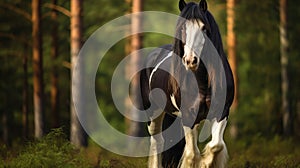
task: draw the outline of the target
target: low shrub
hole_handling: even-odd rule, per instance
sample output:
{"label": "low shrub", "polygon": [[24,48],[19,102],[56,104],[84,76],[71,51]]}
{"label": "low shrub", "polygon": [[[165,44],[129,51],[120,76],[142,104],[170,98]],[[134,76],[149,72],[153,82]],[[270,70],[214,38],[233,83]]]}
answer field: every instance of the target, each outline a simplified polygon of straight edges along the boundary
{"label": "low shrub", "polygon": [[87,168],[85,167],[91,167],[91,166],[82,154],[81,150],[76,148],[67,140],[66,136],[61,129],[55,129],[47,135],[42,138],[30,143],[25,147],[21,151],[17,156],[11,159],[6,163],[6,167],[21,168],[28,168],[41,167],[50,168],[55,167],[57,168],[62,167],[66,168],[79,167]]}

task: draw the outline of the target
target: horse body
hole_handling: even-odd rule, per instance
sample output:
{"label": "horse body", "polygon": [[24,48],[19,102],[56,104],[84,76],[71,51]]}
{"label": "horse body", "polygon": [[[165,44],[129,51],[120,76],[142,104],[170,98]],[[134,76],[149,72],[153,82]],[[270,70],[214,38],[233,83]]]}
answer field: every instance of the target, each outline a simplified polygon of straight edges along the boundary
{"label": "horse body", "polygon": [[[140,77],[142,98],[144,109],[152,109],[149,115],[150,121],[148,124],[148,129],[151,136],[150,141],[150,148],[149,167],[207,167],[225,167],[227,156],[227,150],[223,139],[223,135],[227,122],[227,118],[229,114],[229,109],[232,103],[234,94],[234,86],[232,73],[228,62],[224,53],[221,39],[218,27],[214,19],[207,9],[206,0],[202,0],[198,5],[192,2],[187,4],[182,0],[180,0],[179,5],[181,12],[180,16],[185,19],[178,20],[175,40],[173,45],[166,45],[156,49],[147,57],[146,63],[149,68],[141,71]],[[220,57],[225,72],[226,88],[226,96],[225,105],[220,115],[212,114],[209,118],[212,122],[212,138],[205,148],[204,154],[201,156],[197,145],[199,124],[201,120],[206,119],[210,108],[212,95],[216,81],[213,76],[218,72],[209,71],[204,63],[200,58],[201,53],[206,44],[205,40],[211,40]],[[185,137],[172,147],[164,152],[164,146],[174,140],[170,137],[175,135],[180,138],[180,134]],[[162,130],[167,128],[174,123],[177,124],[177,129],[173,130],[171,134],[167,135],[159,134]],[[162,92],[152,92],[157,89],[164,91]],[[176,120],[175,117],[180,117],[180,120]],[[163,157],[160,155],[163,151]]]}

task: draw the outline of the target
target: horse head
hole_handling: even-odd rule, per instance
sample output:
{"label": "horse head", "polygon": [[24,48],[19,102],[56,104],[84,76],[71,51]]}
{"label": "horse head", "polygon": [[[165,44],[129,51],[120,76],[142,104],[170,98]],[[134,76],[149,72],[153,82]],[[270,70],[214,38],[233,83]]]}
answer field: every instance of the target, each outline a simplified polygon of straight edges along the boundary
{"label": "horse head", "polygon": [[200,63],[200,57],[203,46],[205,41],[205,37],[209,36],[210,32],[210,25],[208,20],[206,16],[207,10],[207,4],[205,0],[201,0],[199,4],[193,2],[187,3],[183,0],[180,0],[179,4],[179,8],[181,12],[178,20],[176,30],[177,28],[177,33],[174,46],[175,52],[182,60],[184,67],[188,70],[196,71],[199,67]]}

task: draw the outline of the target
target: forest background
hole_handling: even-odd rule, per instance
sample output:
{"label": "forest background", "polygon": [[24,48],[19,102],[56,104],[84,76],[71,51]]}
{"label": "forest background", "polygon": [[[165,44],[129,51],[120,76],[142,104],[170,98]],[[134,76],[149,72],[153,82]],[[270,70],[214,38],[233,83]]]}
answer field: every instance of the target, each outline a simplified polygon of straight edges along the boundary
{"label": "forest background", "polygon": [[[33,4],[36,1],[8,0],[0,0],[0,58],[1,62],[0,81],[0,132],[1,136],[0,145],[0,165],[9,166],[40,164],[65,164],[69,162],[71,166],[86,165],[94,167],[143,167],[147,164],[145,158],[127,158],[113,154],[104,150],[79,131],[75,135],[81,134],[78,141],[73,139],[71,125],[75,122],[71,118],[72,109],[71,96],[71,75],[72,60],[71,53],[72,45],[71,30],[71,1],[47,0],[39,2],[40,14],[40,25],[39,38],[35,43],[34,34]],[[282,51],[280,11],[281,3],[273,0],[257,1],[235,0],[233,10],[235,14],[233,30],[236,38],[234,45],[236,61],[233,65],[236,69],[238,100],[230,117],[230,122],[227,128],[225,140],[228,144],[230,156],[229,167],[295,167],[300,165],[300,86],[300,56],[300,49],[298,45],[300,38],[300,12],[298,8],[300,2],[295,0],[288,0],[286,8],[286,42],[285,52]],[[96,95],[102,98],[98,102],[107,120],[116,128],[123,132],[128,132],[128,122],[115,108],[109,91],[111,79],[114,69],[131,50],[130,37],[119,42],[109,50],[101,64],[102,69],[96,75]],[[133,1],[127,0],[87,0],[80,3],[82,23],[82,42],[86,41],[91,34],[104,24],[116,18],[132,12],[133,8]],[[208,0],[209,9],[215,17],[219,26],[222,36],[225,49],[228,52],[228,6],[226,1],[218,0]],[[179,14],[177,0],[141,0],[144,11],[151,10]],[[37,132],[34,100],[35,92],[35,74],[42,74],[42,114],[40,122],[41,129]],[[172,43],[172,38],[153,33],[144,33],[142,37],[142,47],[154,47]],[[35,44],[40,44],[41,67],[34,67],[35,57]],[[67,160],[61,160],[62,155],[68,155]],[[286,63],[283,59],[282,53],[286,53]],[[43,153],[50,154],[43,157],[39,156]],[[286,114],[290,115],[286,121]],[[286,83],[288,87],[283,89]]]}

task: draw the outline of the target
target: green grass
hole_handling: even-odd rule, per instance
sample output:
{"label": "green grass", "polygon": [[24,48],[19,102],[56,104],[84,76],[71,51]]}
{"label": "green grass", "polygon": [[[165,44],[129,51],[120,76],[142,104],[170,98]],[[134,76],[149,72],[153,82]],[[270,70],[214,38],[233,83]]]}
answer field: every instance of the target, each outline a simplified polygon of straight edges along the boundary
{"label": "green grass", "polygon": [[[6,146],[0,145],[0,168],[8,167],[19,168],[17,167],[28,168],[43,167],[48,168],[52,167],[75,168],[79,167],[110,168],[142,168],[147,167],[147,158],[134,158],[122,156],[112,153],[101,148],[91,140],[89,143],[89,147],[82,149],[75,148],[67,139],[61,129],[56,129],[41,139],[30,142],[26,145],[12,148],[7,148]],[[276,136],[270,139],[260,136],[256,136],[246,139],[233,141],[226,137],[226,141],[230,157],[228,165],[229,168],[283,168],[300,168],[300,145],[297,139],[284,139],[278,136]],[[201,149],[205,145],[201,144]]]}
{"label": "green grass", "polygon": [[90,144],[88,148],[86,148],[85,152],[88,160],[94,167],[105,168],[143,168],[147,167],[147,158],[137,158],[129,157],[118,155],[101,148],[96,144],[92,141],[88,142]]}
{"label": "green grass", "polygon": [[253,138],[246,140],[233,141],[227,142],[229,151],[230,158],[228,167],[236,168],[234,167],[256,168],[300,168],[300,146],[298,140],[294,139],[284,139],[276,136],[272,139],[267,139],[261,136],[257,136]]}
{"label": "green grass", "polygon": [[28,143],[24,146],[19,145],[12,148],[8,148],[4,145],[0,146],[0,168],[8,167],[9,168],[68,168],[87,168],[91,167],[100,168],[138,168],[147,167],[147,158],[133,158],[121,156],[110,152],[103,149],[93,142],[89,142],[89,147],[85,148],[79,149],[74,146],[67,140],[66,136],[61,129],[55,129],[47,135],[42,138]]}

